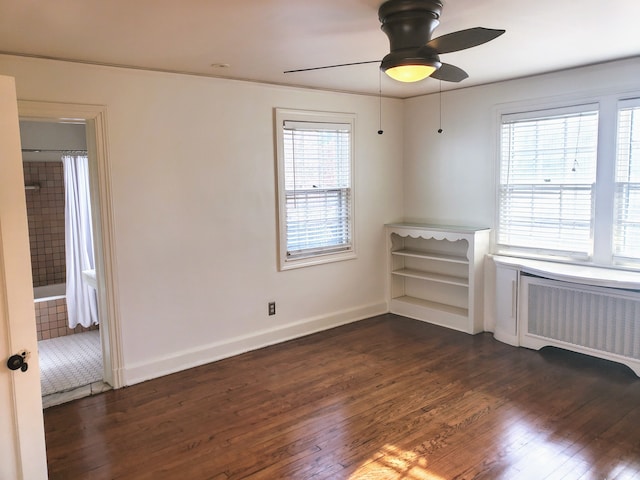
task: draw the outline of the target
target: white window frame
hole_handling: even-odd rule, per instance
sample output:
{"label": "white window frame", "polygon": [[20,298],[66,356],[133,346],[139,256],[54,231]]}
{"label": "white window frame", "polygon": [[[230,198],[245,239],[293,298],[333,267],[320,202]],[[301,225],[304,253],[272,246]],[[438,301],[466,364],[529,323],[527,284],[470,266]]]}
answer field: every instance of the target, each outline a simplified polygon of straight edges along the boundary
{"label": "white window frame", "polygon": [[[615,176],[617,148],[618,110],[631,104],[640,104],[640,90],[622,92],[609,90],[589,93],[581,96],[571,96],[542,99],[498,105],[494,108],[495,128],[494,132],[495,146],[495,222],[496,228],[493,235],[493,251],[499,254],[564,262],[575,264],[634,270],[640,270],[640,259],[617,258],[614,254],[613,233],[615,218]],[[594,200],[593,235],[592,253],[587,258],[573,255],[566,251],[546,251],[498,244],[500,217],[500,178],[502,117],[506,115],[521,115],[533,117],[561,108],[573,108],[595,103],[599,112],[597,166]]]}
{"label": "white window frame", "polygon": [[[629,140],[635,144],[634,156],[629,155],[628,143],[616,145],[616,165],[615,194],[613,226],[613,251],[614,261],[619,264],[638,263],[640,254],[640,234],[636,234],[640,226],[640,208],[638,204],[638,199],[640,187],[640,181],[621,180],[618,174],[618,168],[623,160],[627,169],[631,166],[625,162],[630,161],[636,169],[632,177],[637,178],[637,171],[640,160],[637,155],[640,138],[631,136]],[[634,121],[640,122],[640,118],[635,118],[640,110],[640,98],[618,101],[617,116],[618,123],[620,119],[620,112],[627,110],[635,110]],[[636,242],[632,246],[624,248],[620,238],[616,238],[617,229],[624,230],[620,227],[626,224],[633,230],[624,236],[628,241],[631,236]],[[619,203],[623,196],[626,201],[625,204],[629,205],[629,198],[634,191],[636,202],[631,202],[631,208],[625,209],[624,218],[620,218],[621,209]],[[616,140],[620,140],[620,125],[618,124],[616,130]],[[620,195],[622,190],[627,191],[627,196]],[[634,132],[637,134],[640,128],[636,125]],[[632,254],[625,257],[624,252]],[[621,146],[625,151],[621,152]],[[633,218],[629,222],[629,217]]]}
{"label": "white window frame", "polygon": [[[595,178],[593,178],[592,183],[576,184],[575,185],[558,183],[556,177],[565,178],[565,169],[548,173],[551,178],[543,180],[550,184],[538,183],[540,179],[529,185],[522,183],[522,193],[537,191],[538,209],[546,202],[542,199],[548,195],[559,195],[562,191],[562,197],[571,195],[571,191],[581,196],[580,192],[588,188],[591,199],[589,203],[589,237],[583,240],[588,244],[583,248],[572,249],[573,245],[567,242],[561,246],[564,248],[521,246],[500,243],[500,227],[502,223],[501,213],[502,209],[501,200],[502,178],[511,176],[509,169],[503,170],[502,153],[510,149],[510,143],[506,148],[503,144],[504,137],[502,131],[506,125],[518,125],[522,122],[535,122],[539,120],[561,121],[562,118],[578,116],[582,114],[590,114],[594,112],[599,115],[598,103],[590,103],[567,107],[503,114],[500,120],[500,149],[498,153],[497,206],[496,241],[499,247],[533,253],[537,255],[559,256],[584,260],[592,256],[593,240],[593,228],[595,188]],[[567,146],[564,151],[572,156],[566,161],[578,167],[581,145],[575,144],[575,151],[568,151],[574,147]],[[550,223],[550,227],[565,229],[564,225],[569,228],[570,223],[561,221],[558,217],[557,224]],[[536,150],[536,160],[544,165],[544,155],[548,150],[541,150],[542,158]],[[529,171],[532,179],[539,175],[536,168]],[[508,190],[516,189],[520,182],[506,183],[512,187]],[[565,138],[561,138],[558,144],[552,144],[558,148]],[[569,166],[565,165],[567,173],[571,175],[568,171]],[[569,238],[573,238],[574,234],[568,234]],[[593,173],[595,177],[596,169],[594,168]],[[580,135],[579,128],[576,135]],[[555,167],[561,166],[554,163]],[[597,158],[595,166],[597,169]],[[552,145],[547,144],[547,148]]]}
{"label": "white window frame", "polygon": [[[278,209],[278,247],[279,267],[281,271],[285,270],[352,259],[356,258],[355,237],[355,171],[354,167],[355,163],[355,114],[345,113],[311,111],[276,108],[275,113],[276,147],[276,166]],[[349,153],[350,169],[349,187],[347,193],[350,197],[350,211],[348,217],[349,242],[336,248],[328,247],[315,250],[310,249],[301,254],[293,255],[288,252],[287,243],[287,192],[286,186],[285,151],[284,137],[285,133],[285,126],[290,124],[309,125],[310,129],[326,126],[327,130],[347,126],[350,131]]]}

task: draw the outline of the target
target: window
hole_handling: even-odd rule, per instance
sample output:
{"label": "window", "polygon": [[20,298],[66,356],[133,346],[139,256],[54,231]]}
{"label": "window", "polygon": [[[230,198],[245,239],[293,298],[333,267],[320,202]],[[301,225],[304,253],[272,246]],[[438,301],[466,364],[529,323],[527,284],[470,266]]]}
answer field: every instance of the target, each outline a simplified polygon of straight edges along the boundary
{"label": "window", "polygon": [[567,260],[606,265],[626,265],[636,269],[640,263],[640,99],[625,100],[609,95],[578,105],[517,113],[503,112],[500,117],[500,134],[496,244],[499,252],[527,255],[560,257]]}
{"label": "window", "polygon": [[617,146],[615,183],[614,241],[613,239],[614,256],[623,262],[629,259],[640,259],[640,101],[633,102],[622,102],[618,111]]}
{"label": "window", "polygon": [[353,137],[354,116],[346,114],[333,114],[276,109],[277,137],[279,218],[280,268],[285,269],[351,258],[355,256],[353,228]]}
{"label": "window", "polygon": [[501,156],[499,192],[500,202],[498,243],[512,246],[541,250],[563,250],[572,255],[588,256],[591,252],[594,183],[596,179],[596,168],[598,111],[589,106],[569,111],[544,112],[543,116],[510,115],[503,117],[501,136]]}

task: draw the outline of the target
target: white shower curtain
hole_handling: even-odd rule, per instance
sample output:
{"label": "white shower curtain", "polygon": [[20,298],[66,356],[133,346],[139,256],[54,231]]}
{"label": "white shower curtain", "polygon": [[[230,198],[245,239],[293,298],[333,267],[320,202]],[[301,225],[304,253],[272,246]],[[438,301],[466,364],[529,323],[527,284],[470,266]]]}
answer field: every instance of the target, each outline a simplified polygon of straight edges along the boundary
{"label": "white shower curtain", "polygon": [[93,246],[93,239],[89,187],[88,159],[86,154],[65,154],[62,159],[64,168],[65,194],[65,240],[66,262],[66,294],[69,328],[75,328],[78,324],[87,327],[98,323],[97,306],[97,298],[95,289],[84,282],[82,276],[82,271],[95,269]]}

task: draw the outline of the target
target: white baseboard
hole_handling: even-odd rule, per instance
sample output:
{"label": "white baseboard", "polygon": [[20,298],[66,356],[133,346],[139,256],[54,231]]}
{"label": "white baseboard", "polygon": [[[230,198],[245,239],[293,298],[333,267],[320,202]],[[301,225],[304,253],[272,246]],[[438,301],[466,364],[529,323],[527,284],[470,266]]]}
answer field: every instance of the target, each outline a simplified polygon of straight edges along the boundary
{"label": "white baseboard", "polygon": [[377,304],[369,305],[303,320],[274,328],[262,330],[248,335],[234,337],[220,342],[216,342],[199,348],[187,350],[156,358],[149,361],[126,366],[122,369],[123,377],[123,386],[128,386],[155,378],[174,373],[264,347],[332,328],[389,312],[385,301]]}

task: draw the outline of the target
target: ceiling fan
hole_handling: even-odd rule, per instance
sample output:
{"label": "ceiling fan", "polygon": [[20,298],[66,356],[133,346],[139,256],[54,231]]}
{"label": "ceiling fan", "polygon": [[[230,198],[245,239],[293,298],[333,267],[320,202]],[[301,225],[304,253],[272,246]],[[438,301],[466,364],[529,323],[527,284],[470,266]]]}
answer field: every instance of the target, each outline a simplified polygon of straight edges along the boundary
{"label": "ceiling fan", "polygon": [[477,46],[492,40],[503,34],[506,30],[492,29],[480,27],[471,28],[451,33],[432,39],[433,30],[438,26],[443,5],[442,0],[388,0],[381,4],[378,11],[381,28],[389,39],[390,51],[382,60],[374,60],[285,71],[284,73],[291,73],[380,62],[380,69],[393,79],[403,82],[415,82],[428,77],[451,82],[460,82],[469,76],[460,68],[440,61],[439,55],[453,52]]}

